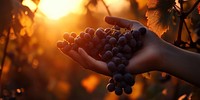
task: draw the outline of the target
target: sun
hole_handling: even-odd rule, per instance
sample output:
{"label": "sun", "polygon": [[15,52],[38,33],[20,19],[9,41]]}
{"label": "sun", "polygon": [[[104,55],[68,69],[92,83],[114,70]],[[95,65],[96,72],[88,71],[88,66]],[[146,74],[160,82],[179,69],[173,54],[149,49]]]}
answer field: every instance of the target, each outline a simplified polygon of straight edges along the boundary
{"label": "sun", "polygon": [[80,5],[82,1],[83,0],[40,0],[40,2],[38,6],[39,10],[47,16],[48,18],[53,19],[55,20],[60,18],[76,10],[77,10]]}

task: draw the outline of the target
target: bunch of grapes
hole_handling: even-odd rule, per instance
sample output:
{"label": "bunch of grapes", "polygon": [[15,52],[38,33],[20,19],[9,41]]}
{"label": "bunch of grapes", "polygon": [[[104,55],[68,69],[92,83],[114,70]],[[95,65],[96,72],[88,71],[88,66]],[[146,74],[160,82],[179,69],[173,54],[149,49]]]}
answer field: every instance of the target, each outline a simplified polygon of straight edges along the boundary
{"label": "bunch of grapes", "polygon": [[65,33],[63,37],[64,37],[64,41],[60,41],[57,43],[57,47],[61,49],[62,52],[68,52],[69,50],[73,50],[77,51],[79,47],[83,48],[90,56],[98,60],[99,60],[103,61],[107,63],[107,67],[112,74],[112,75],[106,88],[110,92],[116,91],[115,92],[116,95],[120,95],[124,92],[123,91],[127,94],[133,93],[132,92],[132,86],[134,85],[135,81],[135,80],[134,76],[129,73],[125,71],[125,69],[128,64],[134,53],[142,47],[142,36],[146,33],[146,29],[142,27],[138,30],[130,30],[118,27],[119,26],[114,26],[113,28],[109,28],[103,29],[104,28],[99,28],[95,30],[92,28],[86,28],[84,32],[82,32],[78,35],[74,33]]}

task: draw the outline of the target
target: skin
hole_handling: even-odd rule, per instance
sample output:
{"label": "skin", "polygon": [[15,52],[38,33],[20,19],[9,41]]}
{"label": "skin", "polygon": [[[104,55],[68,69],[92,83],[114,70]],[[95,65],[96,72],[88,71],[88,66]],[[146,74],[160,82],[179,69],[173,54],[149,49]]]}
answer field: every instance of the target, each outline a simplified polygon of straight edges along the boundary
{"label": "skin", "polygon": [[[192,52],[187,51],[176,47],[166,42],[160,38],[153,32],[151,31],[139,22],[137,21],[131,20],[115,17],[111,17],[107,16],[106,18],[105,16],[105,22],[112,25],[118,25],[118,26],[130,29],[138,29],[141,27],[145,27],[147,30],[146,34],[142,37],[143,41],[143,46],[139,51],[135,53],[129,62],[129,64],[126,68],[126,72],[127,71],[133,74],[138,74],[150,71],[160,71],[168,73],[179,78],[199,87],[200,87],[200,80],[196,78],[200,75],[200,54],[199,54]],[[90,56],[81,48],[79,48],[77,52],[73,50],[72,50],[68,52],[63,52],[77,62],[86,69],[88,69],[96,72],[102,74],[110,76],[111,74],[108,69],[105,62],[99,61],[95,59]]]}

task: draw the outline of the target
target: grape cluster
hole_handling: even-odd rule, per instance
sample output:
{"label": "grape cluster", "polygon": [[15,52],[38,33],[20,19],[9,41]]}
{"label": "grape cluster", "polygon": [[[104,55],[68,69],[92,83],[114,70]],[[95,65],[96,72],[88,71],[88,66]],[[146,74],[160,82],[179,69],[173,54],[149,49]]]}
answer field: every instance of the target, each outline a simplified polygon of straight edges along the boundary
{"label": "grape cluster", "polygon": [[103,61],[107,63],[107,67],[112,74],[112,76],[108,83],[106,89],[110,92],[116,91],[115,92],[116,95],[120,95],[124,92],[123,91],[127,94],[133,93],[132,92],[132,86],[134,85],[135,81],[134,76],[129,73],[125,71],[125,69],[133,55],[136,51],[142,47],[142,36],[146,34],[146,29],[142,27],[138,30],[130,30],[118,27],[119,26],[114,26],[113,28],[109,28],[103,29],[104,28],[99,28],[95,30],[92,28],[86,28],[83,33],[82,31],[79,36],[74,33],[65,33],[63,37],[64,37],[64,41],[60,41],[57,43],[57,47],[61,49],[62,52],[67,52],[72,49],[73,50],[77,51],[79,47],[83,48],[89,55],[96,59]]}

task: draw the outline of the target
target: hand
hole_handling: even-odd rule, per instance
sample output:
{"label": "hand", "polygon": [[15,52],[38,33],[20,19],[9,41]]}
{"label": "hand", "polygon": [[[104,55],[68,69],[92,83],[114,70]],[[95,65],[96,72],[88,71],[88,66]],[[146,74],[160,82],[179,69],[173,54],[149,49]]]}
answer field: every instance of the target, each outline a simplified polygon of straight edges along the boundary
{"label": "hand", "polygon": [[139,28],[144,27],[145,27],[147,31],[145,35],[142,37],[143,41],[143,47],[137,52],[136,52],[130,60],[128,65],[126,68],[127,71],[133,74],[137,74],[150,71],[153,70],[162,70],[161,64],[162,52],[164,48],[165,42],[160,39],[156,34],[149,30],[143,25],[139,22],[138,21],[130,20],[114,17],[106,17],[105,20],[108,24],[117,25],[121,27],[138,30]]}
{"label": "hand", "polygon": [[[131,73],[136,74],[148,71],[157,69],[157,65],[158,67],[160,60],[159,62],[160,55],[159,55],[161,43],[161,39],[156,35],[152,32],[150,31],[146,28],[147,29],[147,33],[143,37],[144,44],[142,48],[137,52],[135,54],[131,60],[130,60],[126,70],[130,72]],[[110,71],[108,70],[107,65],[106,63],[95,59],[90,56],[81,48],[79,48],[77,52],[73,50],[71,50],[68,52],[63,52],[81,65],[85,68],[105,75],[111,75]],[[137,21],[130,20],[114,17],[108,17],[108,15],[105,19],[105,21],[109,24],[113,25],[117,25],[124,28],[133,29],[138,29],[141,27],[146,27]]]}

